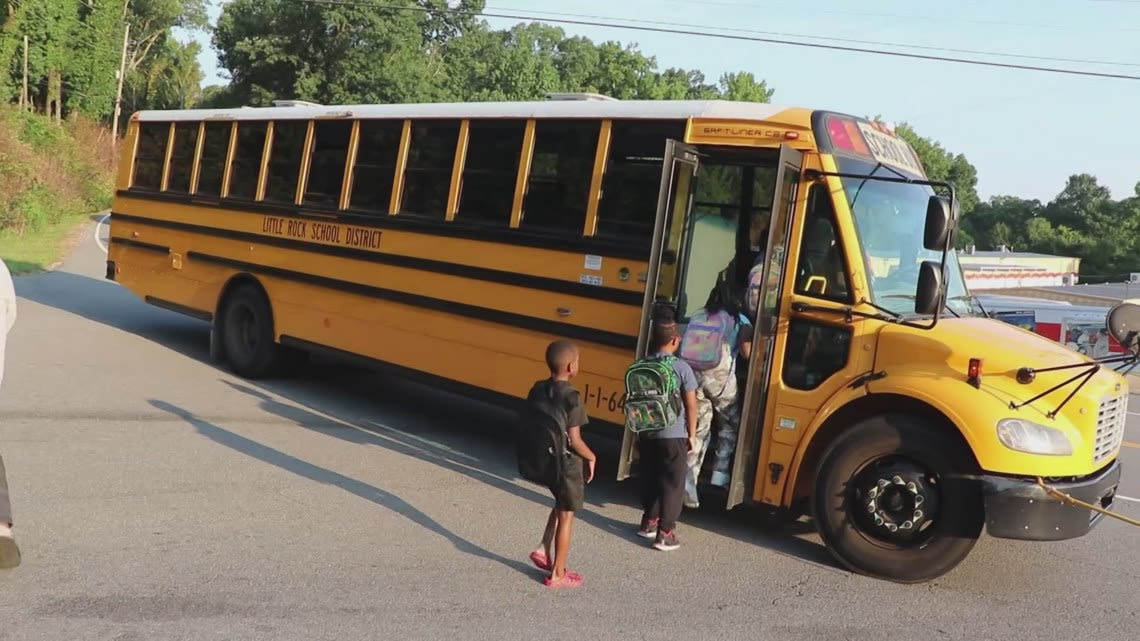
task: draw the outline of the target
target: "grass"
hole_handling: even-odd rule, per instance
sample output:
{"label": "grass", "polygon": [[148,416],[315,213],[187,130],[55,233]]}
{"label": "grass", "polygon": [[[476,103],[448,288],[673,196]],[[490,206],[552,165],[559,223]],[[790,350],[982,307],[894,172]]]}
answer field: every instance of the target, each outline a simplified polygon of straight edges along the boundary
{"label": "grass", "polygon": [[26,274],[52,269],[79,240],[78,233],[92,214],[110,206],[117,152],[106,127],[77,115],[57,124],[43,115],[27,112],[12,106],[0,106],[0,254],[13,274]]}
{"label": "grass", "polygon": [[0,256],[5,262],[13,275],[22,275],[40,272],[52,268],[74,244],[78,239],[77,234],[87,227],[82,224],[90,220],[90,215],[67,216],[57,222],[42,225],[21,235],[14,230],[8,229],[0,231]]}

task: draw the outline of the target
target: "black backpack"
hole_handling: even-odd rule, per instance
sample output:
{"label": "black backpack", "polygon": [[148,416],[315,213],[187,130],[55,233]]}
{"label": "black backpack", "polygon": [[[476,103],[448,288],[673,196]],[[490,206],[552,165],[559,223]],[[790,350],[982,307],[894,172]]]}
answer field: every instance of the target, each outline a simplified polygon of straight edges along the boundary
{"label": "black backpack", "polygon": [[536,382],[528,395],[527,401],[519,411],[516,428],[516,451],[519,473],[522,478],[546,487],[556,487],[563,477],[563,467],[568,448],[568,437],[565,430],[565,411],[549,380]]}

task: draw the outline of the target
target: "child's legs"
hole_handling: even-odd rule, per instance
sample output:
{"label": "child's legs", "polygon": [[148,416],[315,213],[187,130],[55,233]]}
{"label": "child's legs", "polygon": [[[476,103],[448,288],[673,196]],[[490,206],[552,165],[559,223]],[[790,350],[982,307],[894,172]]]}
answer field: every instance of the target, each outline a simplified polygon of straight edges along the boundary
{"label": "child's legs", "polygon": [[720,419],[720,428],[714,453],[714,484],[722,485],[727,482],[723,476],[730,473],[738,437],[741,407],[738,401],[738,392],[735,376],[730,376],[722,394],[712,399],[712,403]]}
{"label": "child's legs", "polygon": [[5,469],[2,457],[0,457],[0,525],[8,526],[12,525],[13,521]]}
{"label": "child's legs", "polygon": [[542,539],[542,546],[548,558],[552,558],[552,548],[557,526],[558,511],[556,507],[551,509],[544,531]]}
{"label": "child's legs", "polygon": [[740,409],[738,402],[738,388],[735,367],[731,355],[726,351],[717,367],[701,372],[700,385],[709,405],[719,419],[719,429],[714,457],[713,485],[722,485],[727,482],[722,476],[730,470],[739,425]]}
{"label": "child's legs", "polygon": [[639,440],[639,474],[641,485],[641,500],[644,513],[642,518],[655,519],[660,518],[660,465],[661,455],[659,451],[660,439],[653,439],[647,438]]}
{"label": "child's legs", "polygon": [[584,478],[581,459],[574,454],[565,461],[562,482],[556,494],[554,516],[556,521],[552,573],[554,577],[560,577],[564,571],[569,552],[573,513],[583,508],[584,502]]}
{"label": "child's legs", "polygon": [[565,573],[569,552],[574,512],[569,510],[559,510],[556,514],[556,521],[555,552],[552,567],[552,576],[560,577]]}
{"label": "child's legs", "polygon": [[713,414],[713,404],[709,399],[704,385],[699,385],[696,392],[698,411],[697,429],[696,433],[697,439],[696,448],[687,453],[687,465],[688,471],[685,486],[686,500],[693,503],[698,502],[697,489],[697,483],[710,440]]}
{"label": "child's legs", "polygon": [[657,476],[660,499],[660,518],[659,529],[669,531],[674,529],[683,507],[684,484],[688,472],[687,459],[687,439],[683,438],[660,439],[660,468]]}

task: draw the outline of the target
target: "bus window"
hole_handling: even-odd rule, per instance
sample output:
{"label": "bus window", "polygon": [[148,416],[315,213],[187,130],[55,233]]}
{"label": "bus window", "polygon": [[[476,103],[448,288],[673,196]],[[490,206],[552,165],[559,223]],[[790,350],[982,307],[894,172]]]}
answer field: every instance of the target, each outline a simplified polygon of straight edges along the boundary
{"label": "bus window", "polygon": [[838,225],[830,193],[822,185],[813,185],[810,192],[795,286],[795,294],[812,296],[844,303],[853,303],[847,280],[847,265],[838,231]]}
{"label": "bus window", "polygon": [[386,215],[389,211],[397,161],[403,128],[403,120],[365,120],[360,123],[358,147],[353,170],[353,182],[349,208],[355,210]]}
{"label": "bus window", "polygon": [[301,164],[304,154],[304,147],[309,121],[289,120],[291,121],[275,121],[266,178],[265,200],[285,204],[293,204],[296,200],[296,194]]}
{"label": "bus window", "polygon": [[715,284],[717,276],[732,259],[736,252],[736,242],[741,209],[744,167],[731,165],[703,165],[698,176],[692,211],[692,234],[685,261],[683,309],[678,309],[679,317],[686,318],[705,305]]}
{"label": "bus window", "polygon": [[169,133],[170,123],[148,123],[139,124],[139,130],[132,187],[156,191],[160,189]]}
{"label": "bus window", "polygon": [[849,359],[852,330],[849,326],[831,325],[798,317],[792,319],[789,324],[782,376],[784,384],[793,389],[808,391],[815,389],[833,375],[846,367]]}
{"label": "bus window", "polygon": [[238,123],[237,143],[231,163],[230,182],[227,197],[253,200],[256,196],[261,163],[268,126],[266,122],[254,122],[245,121]]}
{"label": "bus window", "polygon": [[206,122],[201,157],[199,163],[199,174],[197,187],[195,193],[210,196],[220,196],[224,174],[224,170],[233,124],[228,122]]}
{"label": "bus window", "polygon": [[340,120],[331,121],[322,120],[314,122],[314,132],[308,177],[303,198],[303,204],[324,209],[338,209],[344,179],[345,163],[349,146],[352,122]]}
{"label": "bus window", "polygon": [[639,244],[647,244],[652,238],[661,178],[661,169],[666,139],[684,140],[684,121],[614,120],[612,127],[609,154],[599,207],[596,237],[633,241]]}
{"label": "bus window", "polygon": [[459,204],[456,219],[465,222],[488,223],[504,227],[509,226],[518,174],[519,162],[526,122],[521,120],[471,120],[469,126],[469,135],[465,164],[461,176]]}
{"label": "bus window", "polygon": [[189,193],[194,156],[196,150],[199,127],[198,122],[177,122],[175,126],[174,142],[168,174],[167,191]]}
{"label": "bus window", "polygon": [[770,209],[774,198],[774,193],[777,176],[777,169],[774,165],[765,167],[752,167],[753,173],[752,198],[752,207],[757,208]]}
{"label": "bus window", "polygon": [[523,212],[520,229],[547,229],[570,232],[580,235],[584,226],[597,144],[601,125],[600,121],[574,121],[540,120],[536,123],[534,148],[523,206]]}
{"label": "bus window", "polygon": [[439,219],[445,218],[454,159],[460,126],[458,121],[421,120],[412,122],[410,146],[404,182],[403,201],[399,210],[400,214]]}

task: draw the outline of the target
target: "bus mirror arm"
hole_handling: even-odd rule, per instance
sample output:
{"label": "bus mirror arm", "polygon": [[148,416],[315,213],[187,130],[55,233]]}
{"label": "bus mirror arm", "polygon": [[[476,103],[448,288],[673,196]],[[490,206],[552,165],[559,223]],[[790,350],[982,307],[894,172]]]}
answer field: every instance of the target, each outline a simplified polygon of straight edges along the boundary
{"label": "bus mirror arm", "polygon": [[853,322],[855,317],[871,319],[894,323],[920,329],[931,329],[933,325],[924,325],[903,319],[898,315],[883,308],[868,300],[864,299],[859,302],[883,311],[876,313],[870,313],[856,310],[849,306],[839,307],[822,306],[799,302],[792,303],[791,308],[794,313],[819,312],[843,315],[845,322],[849,324]]}

